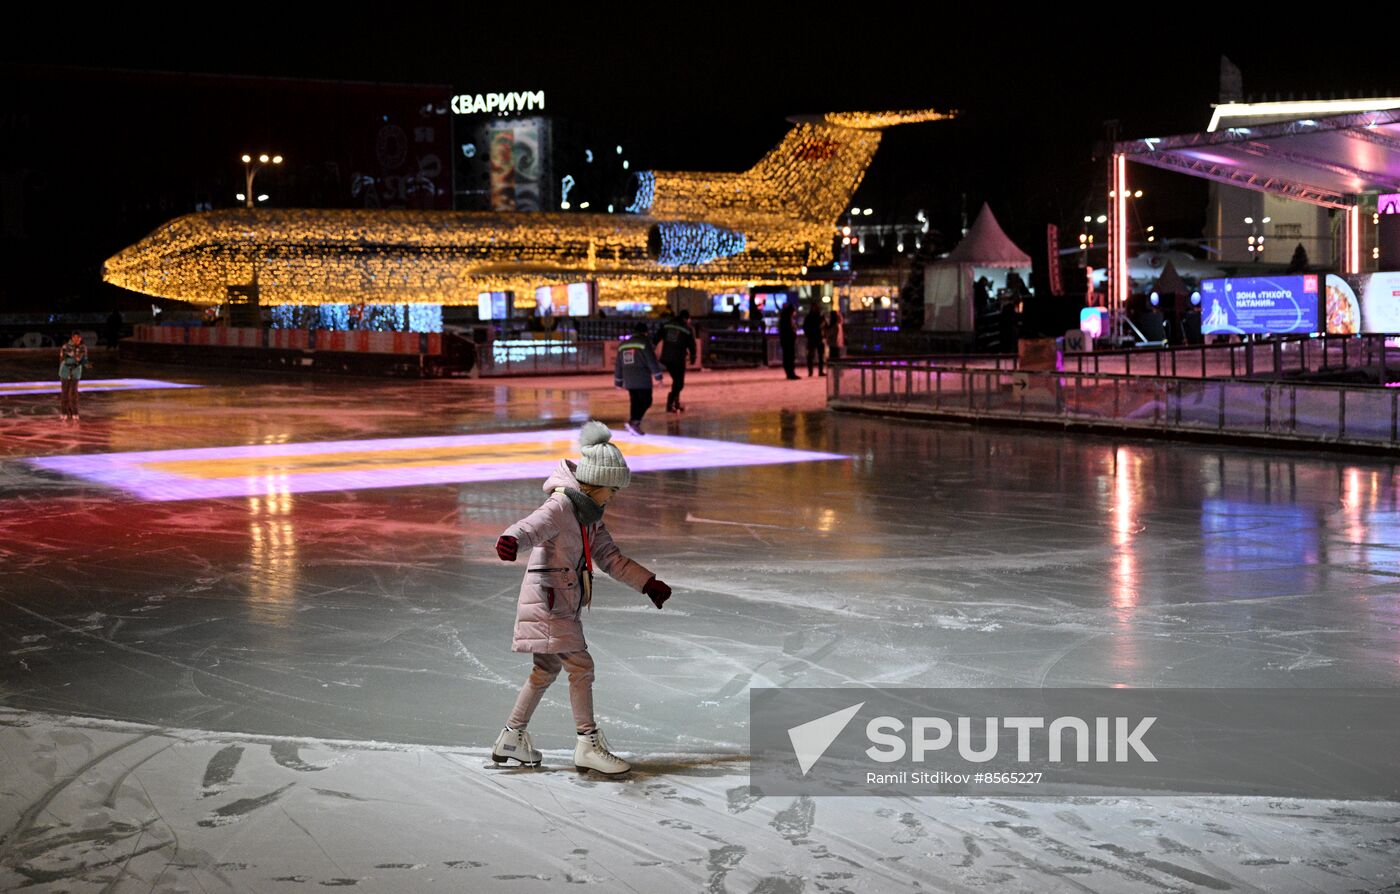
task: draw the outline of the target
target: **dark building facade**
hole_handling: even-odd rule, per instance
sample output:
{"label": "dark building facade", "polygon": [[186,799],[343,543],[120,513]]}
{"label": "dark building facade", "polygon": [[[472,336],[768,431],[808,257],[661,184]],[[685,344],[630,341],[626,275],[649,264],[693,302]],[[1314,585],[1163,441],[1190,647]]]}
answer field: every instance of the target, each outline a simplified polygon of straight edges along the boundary
{"label": "dark building facade", "polygon": [[63,68],[0,66],[0,268],[0,312],[85,311],[142,303],[138,297],[101,283],[101,262],[172,218],[199,211],[241,206],[246,183],[242,154],[278,153],[286,162],[260,170],[253,191],[260,207],[452,209],[453,201],[451,87],[440,85],[362,83]]}
{"label": "dark building facade", "polygon": [[631,175],[637,170],[636,145],[575,116],[560,114],[543,90],[453,94],[449,104],[454,124],[455,207],[460,210],[497,211],[577,211],[597,213],[623,213]]}

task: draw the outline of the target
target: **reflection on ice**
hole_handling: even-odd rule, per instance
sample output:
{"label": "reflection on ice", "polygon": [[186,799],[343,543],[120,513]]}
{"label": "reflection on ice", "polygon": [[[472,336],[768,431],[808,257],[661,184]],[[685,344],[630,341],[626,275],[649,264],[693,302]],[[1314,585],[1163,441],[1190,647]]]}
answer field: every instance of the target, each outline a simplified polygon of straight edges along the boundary
{"label": "reflection on ice", "polygon": [[298,543],[292,517],[293,497],[285,488],[285,479],[266,479],[264,496],[248,497],[249,535],[248,599],[250,607],[261,614],[260,622],[285,626],[293,621],[299,580]]}
{"label": "reflection on ice", "polygon": [[1128,448],[1120,447],[1114,453],[1114,481],[1111,510],[1117,559],[1114,580],[1116,590],[1115,605],[1121,609],[1133,607],[1137,602],[1137,569],[1134,540],[1134,527],[1136,523],[1137,500],[1143,489],[1141,458]]}

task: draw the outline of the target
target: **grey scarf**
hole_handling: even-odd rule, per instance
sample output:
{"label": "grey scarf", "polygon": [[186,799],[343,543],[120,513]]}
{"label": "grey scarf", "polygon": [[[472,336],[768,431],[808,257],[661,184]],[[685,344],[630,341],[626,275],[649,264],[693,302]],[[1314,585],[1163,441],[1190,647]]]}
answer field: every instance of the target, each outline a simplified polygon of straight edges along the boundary
{"label": "grey scarf", "polygon": [[556,492],[562,492],[570,501],[573,506],[578,521],[585,526],[594,524],[602,519],[605,509],[586,494],[574,488],[563,487],[565,488],[556,488]]}

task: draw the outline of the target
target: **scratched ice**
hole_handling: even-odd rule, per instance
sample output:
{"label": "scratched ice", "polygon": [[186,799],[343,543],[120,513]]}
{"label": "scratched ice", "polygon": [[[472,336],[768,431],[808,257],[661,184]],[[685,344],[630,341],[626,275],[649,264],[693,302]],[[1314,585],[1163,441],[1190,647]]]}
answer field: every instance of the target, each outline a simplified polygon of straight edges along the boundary
{"label": "scratched ice", "polygon": [[[1400,478],[1394,465],[1371,460],[932,426],[826,414],[820,380],[787,383],[770,372],[693,376],[684,417],[650,414],[653,434],[727,445],[718,464],[638,472],[607,515],[618,544],[676,588],[664,611],[605,579],[586,618],[601,726],[638,769],[623,782],[576,777],[565,681],[551,690],[530,728],[545,751],[544,771],[487,771],[482,764],[529,664],[508,647],[521,566],[496,560],[494,538],[543,499],[537,478],[299,491],[274,485],[235,496],[168,501],[34,465],[33,458],[390,439],[525,435],[625,416],[625,396],[600,379],[523,380],[500,384],[299,380],[183,371],[202,388],[85,394],[81,427],[55,425],[49,396],[8,398],[0,431],[0,888],[305,890],[308,883],[385,890],[541,890],[572,882],[607,890],[804,891],[827,890],[1372,890],[1400,884],[1393,846],[1400,804],[1241,798],[913,799],[763,799],[747,788],[747,693],[752,686],[1399,686]],[[740,446],[839,456],[750,466]],[[157,378],[170,373],[131,366],[112,375]],[[0,368],[7,381],[37,380],[44,373]]]}

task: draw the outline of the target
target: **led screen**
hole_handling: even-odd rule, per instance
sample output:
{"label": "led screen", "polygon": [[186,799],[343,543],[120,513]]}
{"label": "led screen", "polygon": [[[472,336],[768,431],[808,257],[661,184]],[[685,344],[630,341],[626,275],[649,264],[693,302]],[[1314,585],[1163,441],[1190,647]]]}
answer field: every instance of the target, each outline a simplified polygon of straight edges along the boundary
{"label": "led screen", "polygon": [[1319,331],[1319,276],[1314,274],[1291,276],[1257,277],[1235,277],[1220,279],[1206,279],[1201,282],[1202,333],[1219,334],[1311,333]]}

